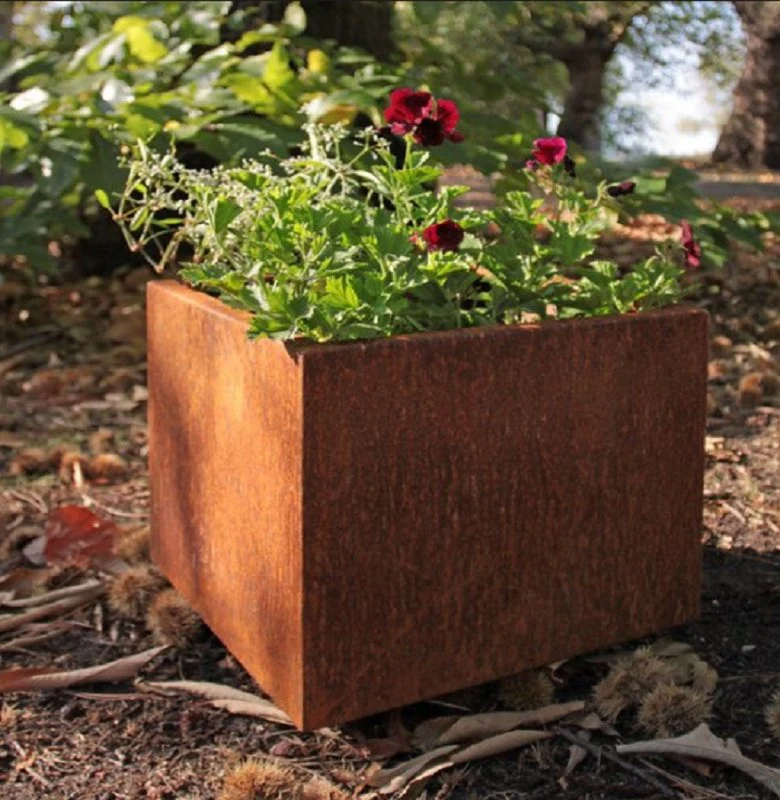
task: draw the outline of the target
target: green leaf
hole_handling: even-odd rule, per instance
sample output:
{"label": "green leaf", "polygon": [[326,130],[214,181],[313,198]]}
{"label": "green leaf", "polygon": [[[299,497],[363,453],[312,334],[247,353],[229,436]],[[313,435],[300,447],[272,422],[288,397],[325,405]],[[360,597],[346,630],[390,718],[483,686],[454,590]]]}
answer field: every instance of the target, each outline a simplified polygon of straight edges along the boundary
{"label": "green leaf", "polygon": [[290,57],[288,52],[281,41],[277,41],[272,49],[263,74],[263,82],[269,87],[276,90],[281,89],[295,81],[297,75],[290,66]]}
{"label": "green leaf", "polygon": [[7,148],[20,149],[26,147],[29,142],[29,134],[23,129],[16,126],[8,120],[0,116],[0,154]]}
{"label": "green leaf", "polygon": [[155,38],[150,29],[150,21],[140,17],[130,15],[118,18],[113,25],[113,30],[117,33],[124,33],[131,53],[135,57],[144,63],[149,64],[157,62],[167,54],[167,48]]}
{"label": "green leaf", "polygon": [[214,231],[218,235],[225,231],[232,221],[236,219],[243,209],[240,205],[229,199],[220,199],[217,203],[214,218]]}
{"label": "green leaf", "polygon": [[236,73],[226,77],[223,82],[237,98],[261,111],[272,111],[274,104],[274,97],[268,89],[257,77],[244,73]]}

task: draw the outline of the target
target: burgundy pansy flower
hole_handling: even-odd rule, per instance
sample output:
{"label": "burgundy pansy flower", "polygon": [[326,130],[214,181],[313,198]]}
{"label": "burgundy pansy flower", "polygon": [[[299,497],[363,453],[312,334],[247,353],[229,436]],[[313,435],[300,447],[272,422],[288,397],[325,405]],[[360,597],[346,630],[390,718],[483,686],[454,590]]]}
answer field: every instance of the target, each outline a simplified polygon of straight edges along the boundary
{"label": "burgundy pansy flower", "polygon": [[437,101],[433,115],[423,118],[414,132],[414,138],[417,143],[426,146],[436,146],[442,144],[446,139],[456,143],[463,141],[464,137],[456,128],[459,120],[459,111],[457,105],[451,100],[442,99]]}
{"label": "burgundy pansy flower", "polygon": [[459,119],[459,109],[453,101],[444,99],[435,101],[429,92],[418,92],[406,87],[392,91],[390,98],[390,104],[384,113],[385,119],[390,125],[392,133],[399,136],[411,133],[417,143],[426,146],[437,146],[448,140],[459,143],[465,137],[456,130]]}
{"label": "burgundy pansy flower", "polygon": [[450,219],[431,225],[422,231],[422,236],[426,244],[429,251],[456,251],[462,242],[464,237],[464,230],[458,223]]}
{"label": "burgundy pansy flower", "polygon": [[702,253],[701,246],[695,241],[690,223],[684,219],[681,223],[681,241],[685,254],[685,266],[689,269],[698,269],[701,265],[701,257]]}
{"label": "burgundy pansy flower", "polygon": [[633,193],[636,185],[634,181],[624,181],[618,184],[612,185],[607,187],[607,193],[612,197],[617,197]]}
{"label": "burgundy pansy flower", "polygon": [[384,112],[385,119],[390,125],[391,131],[396,135],[400,136],[413,132],[423,119],[429,116],[432,110],[433,102],[432,95],[428,92],[417,92],[410,88],[406,87],[394,90],[390,96],[390,104]]}
{"label": "burgundy pansy flower", "polygon": [[534,141],[534,149],[531,155],[540,163],[546,165],[554,165],[563,161],[566,156],[567,146],[566,140],[561,137],[551,137],[538,139]]}

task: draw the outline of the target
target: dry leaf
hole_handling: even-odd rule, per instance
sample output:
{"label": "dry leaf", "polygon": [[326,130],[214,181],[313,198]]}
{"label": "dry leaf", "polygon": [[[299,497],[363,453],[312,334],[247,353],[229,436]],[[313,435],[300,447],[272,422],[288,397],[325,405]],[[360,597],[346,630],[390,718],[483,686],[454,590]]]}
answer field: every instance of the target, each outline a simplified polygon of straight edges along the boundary
{"label": "dry leaf", "polygon": [[454,753],[448,759],[453,765],[467,761],[480,759],[500,754],[542,740],[550,738],[555,734],[547,731],[531,730],[513,730],[480,741]]}
{"label": "dry leaf", "polygon": [[433,762],[443,758],[459,748],[455,745],[437,748],[390,769],[380,770],[372,775],[368,781],[368,785],[379,789],[380,794],[390,794],[403,788],[409,781],[420,773]]}
{"label": "dry leaf", "polygon": [[114,544],[120,533],[118,526],[114,522],[100,517],[84,506],[69,505],[60,507],[51,513],[48,519],[45,532],[46,538],[45,556],[48,564],[74,564],[78,566],[87,566],[97,559],[111,556]]}
{"label": "dry leaf", "polygon": [[102,584],[83,587],[79,594],[29,609],[25,613],[0,616],[0,634],[46,617],[57,616],[71,611],[95,599],[105,591]]}
{"label": "dry leaf", "polygon": [[209,701],[214,708],[222,709],[232,714],[256,717],[280,724],[293,725],[292,720],[280,709],[271,702],[259,697],[253,701],[234,700],[230,699]]}
{"label": "dry leaf", "polygon": [[552,732],[534,730],[512,730],[488,738],[460,749],[455,745],[442,746],[389,770],[382,770],[374,774],[369,781],[370,786],[379,787],[379,794],[391,794],[411,784],[418,785],[439,772],[465,762],[494,756],[552,737]]}
{"label": "dry leaf", "polygon": [[58,620],[51,622],[38,624],[34,623],[27,626],[23,632],[17,637],[0,645],[0,652],[6,652],[29,647],[51,639],[78,626],[73,623]]}
{"label": "dry leaf", "polygon": [[740,770],[765,786],[780,798],[780,770],[769,767],[742,755],[733,740],[723,741],[713,734],[707,725],[703,723],[691,732],[677,738],[650,740],[616,747],[616,752],[621,755],[636,754],[652,754],[671,755],[717,762]]}
{"label": "dry leaf", "polygon": [[[568,776],[584,761],[588,754],[588,751],[582,746],[575,744],[571,744],[569,747],[569,758],[563,774],[564,776]],[[590,732],[586,730],[582,735],[582,738],[589,742],[591,737]]]}
{"label": "dry leaf", "polygon": [[150,688],[164,691],[185,692],[195,694],[208,700],[214,706],[236,714],[254,716],[283,724],[292,724],[289,716],[271,702],[257,695],[228,686],[209,682],[193,681],[185,681],[147,682],[138,688]]}
{"label": "dry leaf", "polygon": [[598,731],[610,736],[619,736],[618,731],[611,725],[603,720],[594,712],[590,712],[581,718],[569,722],[574,725],[586,731]]}
{"label": "dry leaf", "polygon": [[10,608],[28,608],[67,598],[79,597],[83,594],[90,595],[92,590],[102,586],[101,581],[96,580],[92,580],[81,584],[54,590],[43,594],[25,598],[4,600],[0,605]]}
{"label": "dry leaf", "polygon": [[122,681],[134,677],[140,669],[166,648],[158,647],[146,651],[103,664],[80,669],[65,671],[43,668],[16,668],[0,671],[0,692],[40,691],[58,689],[89,683]]}
{"label": "dry leaf", "polygon": [[525,712],[494,712],[449,718],[450,724],[431,742],[430,731],[440,728],[442,724],[440,719],[432,720],[419,726],[415,731],[415,741],[421,743],[430,742],[429,746],[433,747],[482,739],[509,731],[521,725],[542,725],[559,720],[568,715],[583,710],[586,705],[581,700],[567,703],[555,704]]}

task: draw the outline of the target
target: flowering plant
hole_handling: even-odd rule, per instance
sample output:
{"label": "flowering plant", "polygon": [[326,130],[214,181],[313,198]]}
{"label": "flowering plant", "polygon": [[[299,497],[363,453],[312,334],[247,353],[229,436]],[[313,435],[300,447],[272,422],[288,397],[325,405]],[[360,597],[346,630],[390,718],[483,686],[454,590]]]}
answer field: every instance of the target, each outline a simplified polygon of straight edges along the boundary
{"label": "flowering plant", "polygon": [[542,197],[523,191],[510,192],[500,206],[490,210],[458,209],[453,201],[468,190],[461,186],[429,190],[441,172],[429,162],[429,148],[462,141],[456,103],[407,88],[394,91],[385,114],[387,129],[352,136],[341,126],[307,125],[307,142],[300,155],[281,159],[268,152],[262,160],[206,171],[186,170],[171,153],[158,156],[140,144],[129,163],[130,177],[114,213],[132,250],[143,251],[160,268],[176,260],[181,244],[191,252],[180,274],[185,280],[252,314],[250,335],[285,339],[303,337],[318,341],[359,339],[422,331],[636,312],[677,302],[683,294],[680,281],[686,270],[699,266],[701,251],[687,225],[680,243],[669,242],[624,273],[614,263],[594,257],[597,238],[608,223],[608,213],[621,196],[633,192],[633,184],[579,186],[564,138],[538,139],[525,169]]}

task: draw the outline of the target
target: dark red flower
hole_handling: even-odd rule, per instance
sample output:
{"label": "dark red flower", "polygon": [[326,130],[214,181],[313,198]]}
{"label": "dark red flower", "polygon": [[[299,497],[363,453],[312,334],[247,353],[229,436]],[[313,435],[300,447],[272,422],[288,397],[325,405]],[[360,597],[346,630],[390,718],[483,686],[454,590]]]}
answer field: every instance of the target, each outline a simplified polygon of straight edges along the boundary
{"label": "dark red flower", "polygon": [[385,120],[389,123],[393,133],[400,136],[413,132],[423,119],[428,117],[432,111],[433,101],[432,95],[428,92],[417,92],[410,88],[404,87],[393,91],[390,96],[390,104],[384,112]]}
{"label": "dark red flower", "polygon": [[607,187],[607,193],[612,197],[617,197],[633,193],[636,185],[634,181],[624,181],[620,183],[613,185]]}
{"label": "dark red flower", "polygon": [[431,225],[422,231],[422,236],[425,241],[429,251],[441,250],[442,251],[456,251],[463,240],[464,236],[464,230],[458,223],[448,218],[447,220]]}
{"label": "dark red flower", "polygon": [[546,165],[553,165],[562,162],[566,156],[567,146],[566,140],[561,137],[551,137],[538,139],[534,141],[534,150],[531,155],[540,163]]}
{"label": "dark red flower", "polygon": [[525,163],[525,169],[530,171],[534,171],[538,169],[540,165],[539,162],[532,158],[529,158]]}
{"label": "dark red flower", "polygon": [[698,269],[701,265],[701,257],[702,253],[701,246],[695,241],[690,223],[686,219],[681,222],[681,241],[685,254],[685,266],[689,269]]}
{"label": "dark red flower", "polygon": [[576,165],[573,159],[566,154],[562,162],[563,166],[566,173],[573,178],[577,177],[576,176]]}
{"label": "dark red flower", "polygon": [[443,99],[435,102],[429,92],[416,92],[409,88],[400,88],[391,93],[389,107],[383,112],[393,134],[401,136],[411,133],[417,143],[426,146],[438,146],[446,140],[457,142],[463,141],[463,135],[455,130],[459,120],[459,111],[454,101]]}

